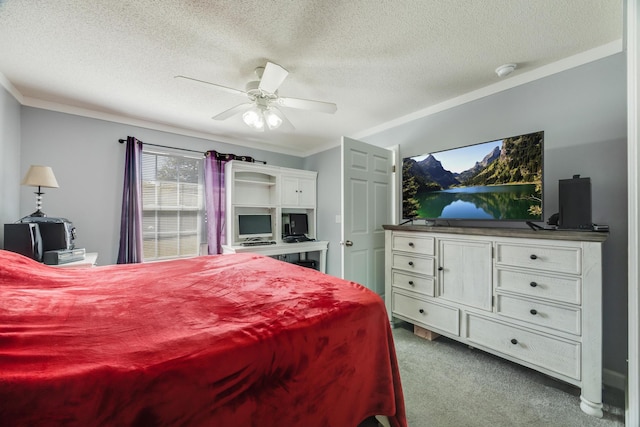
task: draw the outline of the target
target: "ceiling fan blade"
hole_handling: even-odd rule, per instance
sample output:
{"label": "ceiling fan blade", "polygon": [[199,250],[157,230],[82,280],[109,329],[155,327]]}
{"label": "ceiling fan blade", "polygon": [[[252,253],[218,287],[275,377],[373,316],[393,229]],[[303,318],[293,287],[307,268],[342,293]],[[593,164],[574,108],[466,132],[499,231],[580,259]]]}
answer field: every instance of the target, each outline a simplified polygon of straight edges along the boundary
{"label": "ceiling fan blade", "polygon": [[177,78],[189,80],[205,84],[210,85],[228,92],[234,94],[239,94],[246,95],[246,92],[241,90],[236,89],[220,85],[205,81],[185,76],[179,75],[178,75],[173,78]]}
{"label": "ceiling fan blade", "polygon": [[283,107],[314,111],[332,114],[337,111],[337,105],[333,103],[295,98],[279,97],[276,101],[278,105]]}
{"label": "ceiling fan blade", "polygon": [[242,103],[220,113],[213,117],[212,118],[216,120],[226,120],[226,119],[231,117],[236,114],[238,114],[249,108],[255,104],[252,103]]}
{"label": "ceiling fan blade", "polygon": [[275,93],[287,76],[288,75],[288,71],[282,67],[276,64],[269,62],[267,62],[262,75],[259,85],[259,89],[263,91],[271,94]]}

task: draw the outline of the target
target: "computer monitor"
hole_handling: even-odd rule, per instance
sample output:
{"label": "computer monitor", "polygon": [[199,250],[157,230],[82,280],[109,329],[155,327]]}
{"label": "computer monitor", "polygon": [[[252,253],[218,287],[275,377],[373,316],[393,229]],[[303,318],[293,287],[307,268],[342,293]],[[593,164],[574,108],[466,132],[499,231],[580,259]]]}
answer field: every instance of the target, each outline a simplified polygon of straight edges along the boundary
{"label": "computer monitor", "polygon": [[309,233],[308,226],[308,218],[307,214],[293,213],[289,213],[289,235],[305,235]]}
{"label": "computer monitor", "polygon": [[272,222],[270,214],[240,214],[238,217],[238,238],[242,239],[261,238],[272,238]]}

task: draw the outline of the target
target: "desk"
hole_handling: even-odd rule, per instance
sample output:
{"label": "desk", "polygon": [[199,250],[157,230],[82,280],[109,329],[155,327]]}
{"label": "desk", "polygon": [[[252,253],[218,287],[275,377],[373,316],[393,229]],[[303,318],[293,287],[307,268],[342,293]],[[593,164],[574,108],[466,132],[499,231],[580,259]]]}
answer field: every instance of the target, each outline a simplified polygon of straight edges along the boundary
{"label": "desk", "polygon": [[240,253],[256,253],[268,256],[282,255],[294,253],[320,252],[319,271],[326,273],[326,254],[328,247],[328,241],[310,241],[308,242],[282,243],[260,246],[232,246],[224,245],[222,246],[223,254]]}

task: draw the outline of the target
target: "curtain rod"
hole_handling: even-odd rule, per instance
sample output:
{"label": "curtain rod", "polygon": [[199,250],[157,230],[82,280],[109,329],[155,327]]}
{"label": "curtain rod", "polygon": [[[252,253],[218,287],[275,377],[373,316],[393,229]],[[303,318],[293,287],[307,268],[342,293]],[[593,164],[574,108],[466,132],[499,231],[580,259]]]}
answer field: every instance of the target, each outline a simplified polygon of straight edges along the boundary
{"label": "curtain rod", "polygon": [[[187,151],[197,153],[204,155],[206,155],[206,153],[200,151],[183,148],[167,146],[163,145],[149,143],[145,143],[139,140],[138,141],[144,145],[177,150]],[[255,162],[266,164],[268,162],[260,160],[254,159],[252,160]],[[125,139],[118,139],[119,143],[124,143],[128,141]]]}

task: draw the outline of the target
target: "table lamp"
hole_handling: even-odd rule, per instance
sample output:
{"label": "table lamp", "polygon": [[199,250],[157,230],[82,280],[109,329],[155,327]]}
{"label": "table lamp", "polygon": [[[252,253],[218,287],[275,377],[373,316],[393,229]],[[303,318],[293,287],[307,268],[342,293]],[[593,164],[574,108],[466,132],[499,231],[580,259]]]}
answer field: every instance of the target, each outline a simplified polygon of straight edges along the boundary
{"label": "table lamp", "polygon": [[38,187],[38,191],[34,193],[37,195],[37,210],[29,216],[36,217],[44,217],[47,215],[41,210],[42,204],[42,196],[41,187],[54,188],[60,188],[51,168],[47,166],[31,165],[21,183],[23,185]]}

